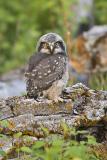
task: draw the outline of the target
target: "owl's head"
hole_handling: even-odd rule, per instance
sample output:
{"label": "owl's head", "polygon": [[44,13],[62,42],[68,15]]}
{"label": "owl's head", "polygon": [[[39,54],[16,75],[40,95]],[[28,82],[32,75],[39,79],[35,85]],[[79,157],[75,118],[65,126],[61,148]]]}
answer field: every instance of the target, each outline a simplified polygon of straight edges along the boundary
{"label": "owl's head", "polygon": [[37,52],[41,53],[50,54],[50,55],[53,54],[57,54],[59,53],[67,55],[66,54],[66,46],[63,40],[58,34],[54,33],[50,33],[46,34],[41,37],[40,38],[37,45]]}

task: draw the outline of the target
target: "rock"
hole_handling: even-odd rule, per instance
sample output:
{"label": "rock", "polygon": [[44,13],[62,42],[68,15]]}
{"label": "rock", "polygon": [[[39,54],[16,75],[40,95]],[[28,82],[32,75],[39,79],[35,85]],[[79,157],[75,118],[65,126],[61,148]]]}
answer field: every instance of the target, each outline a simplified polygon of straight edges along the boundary
{"label": "rock", "polygon": [[107,71],[107,25],[103,25],[105,26],[95,26],[91,29],[88,31],[83,33],[81,36],[77,37],[77,38],[72,48],[74,51],[76,48],[76,53],[74,55],[72,54],[71,64],[74,69],[79,73],[83,74],[84,73],[88,73],[93,72],[93,70],[97,72],[97,68],[98,69],[102,71]]}
{"label": "rock", "polygon": [[84,32],[83,34],[84,38],[88,41],[90,41],[90,44],[94,45],[95,42],[100,38],[106,35],[107,33],[107,25],[103,25],[105,26],[95,26],[87,32]]}
{"label": "rock", "polygon": [[[63,123],[66,123],[70,128],[75,127],[77,130],[81,128],[87,131],[87,133],[95,136],[97,140],[97,142],[103,143],[103,142],[107,141],[107,91],[99,91],[93,90],[87,87],[81,83],[78,83],[71,87],[66,88],[62,95],[63,101],[64,102],[55,103],[52,101],[45,99],[40,99],[40,101],[37,101],[33,99],[29,99],[25,96],[23,96],[17,97],[17,96],[5,99],[0,100],[0,134],[2,134],[7,137],[9,137],[10,141],[14,134],[19,133],[21,133],[21,136],[31,136],[37,138],[44,138],[45,134],[43,128],[47,128],[50,134],[51,133],[58,133],[63,134]],[[8,152],[12,150],[13,146],[11,146],[11,142],[7,142],[4,148],[3,147],[4,151]],[[26,141],[24,145],[27,145]]]}
{"label": "rock", "polygon": [[92,58],[91,57],[92,62],[90,63],[92,63],[92,67],[93,69],[97,69],[96,67],[100,66],[98,67],[102,69],[100,70],[106,70],[107,72],[107,25],[103,25],[105,26],[97,26],[93,27],[90,31],[83,34],[83,38],[84,37],[86,41],[85,46],[87,50],[90,54]]}

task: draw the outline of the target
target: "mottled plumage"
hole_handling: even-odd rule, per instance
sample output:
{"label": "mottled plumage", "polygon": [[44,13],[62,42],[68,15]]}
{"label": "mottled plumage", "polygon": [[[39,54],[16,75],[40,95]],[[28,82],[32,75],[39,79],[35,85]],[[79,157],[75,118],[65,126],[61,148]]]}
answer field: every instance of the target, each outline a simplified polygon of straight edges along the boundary
{"label": "mottled plumage", "polygon": [[67,83],[68,79],[68,70],[67,63],[68,65],[66,50],[64,42],[60,36],[54,33],[49,33],[41,37],[37,45],[37,53],[32,56],[29,61],[28,68],[25,74],[27,82],[26,83],[27,91],[27,95],[31,98],[36,98],[42,94],[44,96],[49,98],[47,99],[51,99],[57,101]]}

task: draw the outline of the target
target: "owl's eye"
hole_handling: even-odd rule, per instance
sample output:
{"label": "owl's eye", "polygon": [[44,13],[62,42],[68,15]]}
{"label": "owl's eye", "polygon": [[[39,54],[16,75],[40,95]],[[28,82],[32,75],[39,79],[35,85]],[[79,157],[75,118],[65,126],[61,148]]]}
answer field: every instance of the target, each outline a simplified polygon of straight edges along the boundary
{"label": "owl's eye", "polygon": [[60,47],[60,43],[58,42],[56,42],[55,45],[56,47]]}
{"label": "owl's eye", "polygon": [[48,48],[48,44],[44,42],[43,44],[42,42],[42,46],[45,50],[46,49]]}

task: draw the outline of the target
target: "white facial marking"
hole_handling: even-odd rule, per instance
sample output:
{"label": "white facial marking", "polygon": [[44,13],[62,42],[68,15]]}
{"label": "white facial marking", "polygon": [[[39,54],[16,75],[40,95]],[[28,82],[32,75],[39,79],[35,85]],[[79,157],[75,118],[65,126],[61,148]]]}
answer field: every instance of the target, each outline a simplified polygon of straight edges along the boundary
{"label": "white facial marking", "polygon": [[42,48],[40,51],[42,53],[50,54],[50,53],[49,49]]}
{"label": "white facial marking", "polygon": [[60,48],[55,48],[54,50],[54,54],[57,54],[58,52],[62,52],[62,49]]}

